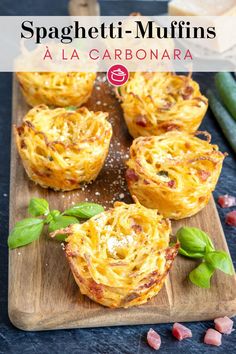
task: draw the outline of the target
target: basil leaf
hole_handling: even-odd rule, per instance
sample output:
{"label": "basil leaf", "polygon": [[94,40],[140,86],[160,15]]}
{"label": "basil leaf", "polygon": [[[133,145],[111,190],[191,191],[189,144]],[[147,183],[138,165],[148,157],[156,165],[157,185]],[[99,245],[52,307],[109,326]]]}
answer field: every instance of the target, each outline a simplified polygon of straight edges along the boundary
{"label": "basil leaf", "polygon": [[201,264],[192,271],[189,274],[189,278],[192,283],[199,287],[204,288],[210,288],[210,281],[212,276],[214,272],[214,268],[210,265],[205,262],[202,262]]}
{"label": "basil leaf", "polygon": [[80,218],[84,218],[87,219],[92,217],[104,211],[104,209],[101,205],[94,203],[87,202],[83,202],[75,205],[71,208],[66,210],[63,214],[73,216]]}
{"label": "basil leaf", "polygon": [[[58,216],[57,216],[52,220],[50,221],[48,229],[49,231],[49,233],[62,229],[72,224],[74,224],[79,223],[78,219],[74,217],[70,216],[66,216],[60,215]],[[63,234],[59,234],[54,238],[60,241],[65,241],[66,237],[67,236]]]}
{"label": "basil leaf", "polygon": [[76,111],[78,108],[75,106],[69,106],[64,108],[68,111]]}
{"label": "basil leaf", "polygon": [[45,220],[45,221],[47,224],[51,222],[53,219],[61,214],[58,210],[52,210],[48,215],[46,219]]}
{"label": "basil leaf", "polygon": [[206,254],[205,258],[204,256],[206,262],[216,269],[218,269],[227,274],[232,275],[234,274],[234,270],[232,262],[230,257],[226,252],[222,251],[214,251]]}
{"label": "basil leaf", "polygon": [[44,225],[44,221],[41,219],[31,218],[27,218],[17,222],[15,226],[11,232],[8,237],[8,245],[10,249],[12,249],[26,245],[30,243],[39,238],[40,235],[42,231]]}
{"label": "basil leaf", "polygon": [[204,257],[205,253],[202,253],[186,251],[180,247],[179,250],[179,254],[180,254],[186,257],[199,259]]}
{"label": "basil leaf", "polygon": [[214,250],[214,246],[208,235],[200,229],[192,227],[183,227],[178,230],[178,231],[176,235],[177,238],[180,243],[180,246],[179,253],[187,257],[196,258],[203,258],[206,253]]}
{"label": "basil leaf", "polygon": [[47,215],[49,212],[49,206],[48,202],[44,199],[40,198],[32,198],[30,201],[30,203],[28,209],[28,213],[32,215],[32,216],[36,216]]}

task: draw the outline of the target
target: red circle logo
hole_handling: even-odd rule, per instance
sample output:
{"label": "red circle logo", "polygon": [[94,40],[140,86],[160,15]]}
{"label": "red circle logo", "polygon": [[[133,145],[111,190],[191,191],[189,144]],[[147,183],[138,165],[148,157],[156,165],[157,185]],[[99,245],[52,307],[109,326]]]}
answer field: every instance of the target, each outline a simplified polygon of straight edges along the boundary
{"label": "red circle logo", "polygon": [[124,65],[118,64],[111,66],[107,72],[107,78],[109,83],[115,86],[121,86],[125,84],[128,80],[129,76],[129,73],[127,69]]}

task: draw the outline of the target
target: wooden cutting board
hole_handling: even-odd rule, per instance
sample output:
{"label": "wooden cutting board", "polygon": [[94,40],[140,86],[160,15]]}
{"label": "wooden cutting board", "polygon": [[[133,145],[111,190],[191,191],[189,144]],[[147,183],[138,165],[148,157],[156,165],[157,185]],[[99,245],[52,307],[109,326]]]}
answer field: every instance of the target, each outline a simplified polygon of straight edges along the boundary
{"label": "wooden cutting board", "polygon": [[[193,285],[186,279],[187,275],[196,265],[196,261],[192,261],[179,256],[175,261],[165,285],[159,294],[145,305],[128,309],[109,309],[101,306],[91,301],[86,297],[81,295],[71,273],[60,243],[49,239],[46,233],[39,240],[28,246],[10,251],[9,256],[9,316],[14,325],[25,330],[40,330],[81,327],[108,326],[183,321],[192,321],[212,319],[218,316],[225,315],[233,316],[236,312],[236,279],[232,276],[227,276],[218,270],[214,276],[210,290],[201,289]],[[98,202],[107,207],[111,206],[115,200],[121,199],[126,202],[131,202],[124,178],[124,164],[131,141],[124,122],[121,108],[112,91],[101,76],[96,85],[87,106],[94,110],[103,110],[108,111],[113,128],[113,136],[109,156],[103,169],[96,181],[87,188],[71,192],[56,192],[44,189],[36,185],[27,178],[15,147],[14,141],[12,141],[11,163],[10,206],[10,229],[19,220],[27,216],[27,208],[30,198],[34,196],[45,198],[49,201],[51,208],[63,210],[69,207],[72,203],[86,200]],[[224,235],[213,199],[211,199],[209,205],[202,211],[195,216],[188,219],[173,223],[173,231],[184,225],[199,227],[211,235],[216,247],[228,251]],[[13,88],[13,123],[20,124],[23,116],[29,108],[24,101],[15,78]]]}

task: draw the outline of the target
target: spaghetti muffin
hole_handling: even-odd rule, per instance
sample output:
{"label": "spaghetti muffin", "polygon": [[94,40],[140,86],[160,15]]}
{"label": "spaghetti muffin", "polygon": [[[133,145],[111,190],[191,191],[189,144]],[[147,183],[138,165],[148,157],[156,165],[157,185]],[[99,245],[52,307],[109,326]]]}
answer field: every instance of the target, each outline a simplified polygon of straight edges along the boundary
{"label": "spaghetti muffin", "polygon": [[46,104],[46,105],[59,107],[74,106],[79,107],[87,101],[91,94],[96,77],[96,73],[92,72],[73,72],[69,73],[63,72],[18,72],[17,77],[23,94],[27,103],[31,106],[35,106],[41,104]]}
{"label": "spaghetti muffin", "polygon": [[128,82],[117,90],[117,95],[121,102],[124,113],[124,117],[129,131],[132,137],[160,135],[168,131],[174,130],[185,131],[191,133],[195,132],[198,128],[206,112],[208,105],[208,100],[200,93],[199,85],[188,76],[184,76],[166,72],[148,73],[137,73],[132,73]]}
{"label": "spaghetti muffin", "polygon": [[108,114],[103,112],[94,112],[90,111],[86,108],[80,108],[76,110],[71,110],[63,108],[51,109],[44,105],[40,105],[30,110],[24,118],[23,123],[20,127],[14,127],[15,136],[17,147],[26,171],[30,179],[44,187],[49,187],[55,190],[72,190],[80,187],[82,183],[92,181],[96,178],[102,167],[105,159],[108,153],[110,140],[112,135],[112,129],[111,125],[107,120]]}
{"label": "spaghetti muffin", "polygon": [[165,217],[175,219],[179,219],[191,216],[195,214],[199,211],[208,203],[211,193],[215,187],[219,177],[225,155],[218,150],[218,146],[210,144],[210,135],[205,132],[197,132],[206,135],[207,141],[199,138],[195,135],[182,132],[172,131],[159,136],[149,137],[140,137],[134,140],[130,150],[130,158],[127,162],[128,169],[126,173],[126,177],[129,189],[131,194],[136,196],[141,204],[149,208],[157,209]]}
{"label": "spaghetti muffin", "polygon": [[158,214],[156,210],[147,209],[138,203],[128,205],[124,203],[116,202],[113,208],[94,217],[82,224],[74,224],[63,230],[56,231],[52,236],[63,233],[68,235],[67,240],[66,255],[75,279],[80,289],[81,293],[86,295],[91,299],[105,306],[114,308],[121,307],[129,307],[142,304],[157,294],[163,285],[178,250],[178,244],[169,248],[170,222]]}

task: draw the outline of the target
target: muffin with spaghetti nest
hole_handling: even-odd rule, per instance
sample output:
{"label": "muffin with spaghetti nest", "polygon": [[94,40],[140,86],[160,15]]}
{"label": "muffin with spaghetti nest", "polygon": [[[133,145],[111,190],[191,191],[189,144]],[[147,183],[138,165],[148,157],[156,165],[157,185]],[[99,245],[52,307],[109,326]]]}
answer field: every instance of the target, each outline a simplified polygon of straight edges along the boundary
{"label": "muffin with spaghetti nest", "polygon": [[137,72],[131,74],[127,83],[116,90],[117,96],[120,99],[124,114],[124,118],[128,128],[130,135],[134,138],[141,136],[156,136],[172,130],[183,131],[190,133],[196,132],[207,110],[208,104],[207,98],[201,94],[198,84],[189,76],[178,75],[169,72],[143,73]]}
{"label": "muffin with spaghetti nest", "polygon": [[35,105],[45,104],[50,106],[61,107],[73,106],[78,107],[84,104],[89,98],[92,92],[97,73],[91,72],[17,72],[17,77],[24,97],[27,103],[31,106],[37,106]]}
{"label": "muffin with spaghetti nest", "polygon": [[73,274],[82,294],[86,295],[95,302],[111,308],[130,307],[143,304],[156,295],[162,288],[178,250],[179,244],[170,247],[169,240],[171,228],[169,221],[165,219],[155,210],[145,208],[136,201],[136,204],[115,203],[113,208],[93,217],[84,223],[71,225],[65,229],[54,232],[52,237],[63,233],[67,235],[65,252]]}
{"label": "muffin with spaghetti nest", "polygon": [[[219,151],[218,146],[210,143],[211,137],[207,132],[199,132],[195,134],[191,134],[184,132],[172,131],[158,136],[148,137],[141,137],[134,139],[133,143],[130,149],[130,157],[127,163],[126,177],[130,193],[136,197],[142,205],[148,208],[156,209],[165,217],[173,219],[180,219],[194,215],[204,208],[208,202],[212,192],[215,188],[221,171],[225,154]],[[198,134],[204,134],[208,140],[203,140],[196,136]]]}
{"label": "muffin with spaghetti nest", "polygon": [[111,124],[107,121],[108,113],[102,112],[93,112],[84,107],[76,110],[61,108],[51,109],[44,105],[39,105],[30,110],[24,118],[22,125],[18,127],[14,126],[14,130],[17,147],[27,174],[31,180],[43,187],[66,191],[79,188],[85,183],[94,181],[102,168],[107,155],[112,134],[112,129]]}

